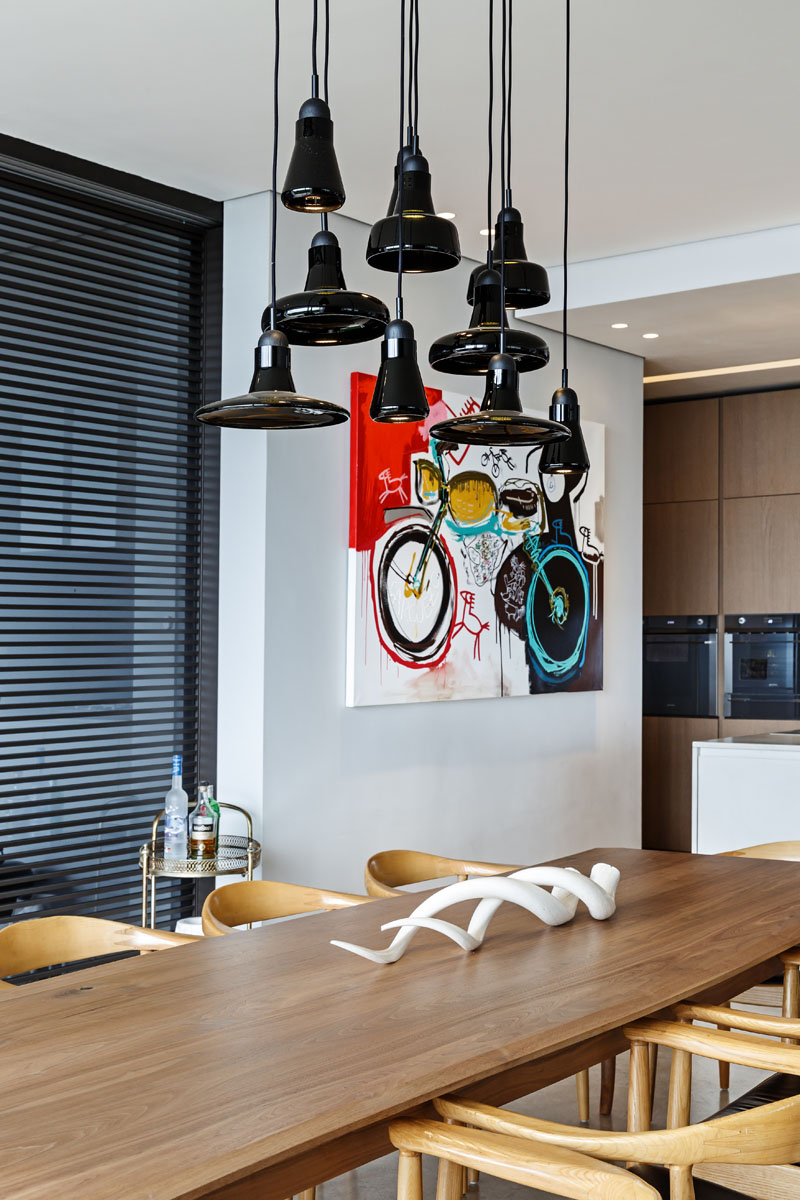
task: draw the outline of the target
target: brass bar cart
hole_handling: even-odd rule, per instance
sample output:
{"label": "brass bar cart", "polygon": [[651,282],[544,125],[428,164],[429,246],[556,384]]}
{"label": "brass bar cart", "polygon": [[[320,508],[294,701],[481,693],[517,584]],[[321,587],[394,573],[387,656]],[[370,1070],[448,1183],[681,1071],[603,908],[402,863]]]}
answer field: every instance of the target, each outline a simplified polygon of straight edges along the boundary
{"label": "brass bar cart", "polygon": [[246,819],[247,837],[219,834],[217,853],[214,858],[198,859],[188,858],[184,859],[164,858],[163,837],[158,837],[158,826],[165,814],[165,809],[158,813],[153,821],[151,839],[140,848],[139,862],[142,872],[142,927],[148,926],[148,895],[149,899],[149,925],[155,929],[156,901],[156,879],[161,878],[175,878],[198,879],[224,875],[237,874],[252,880],[254,871],[261,859],[261,844],[253,838],[253,826],[250,814],[238,806],[219,801],[219,808],[240,812]]}

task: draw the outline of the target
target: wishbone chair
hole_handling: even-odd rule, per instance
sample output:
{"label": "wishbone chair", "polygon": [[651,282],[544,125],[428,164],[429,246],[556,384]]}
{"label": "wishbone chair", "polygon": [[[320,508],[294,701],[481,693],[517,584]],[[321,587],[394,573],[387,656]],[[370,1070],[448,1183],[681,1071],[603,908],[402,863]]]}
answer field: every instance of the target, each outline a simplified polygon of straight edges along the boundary
{"label": "wishbone chair", "polygon": [[337,892],[313,887],[266,880],[254,880],[233,883],[216,888],[207,898],[202,909],[202,931],[207,937],[232,933],[236,927],[278,918],[347,907],[370,902],[369,896]]}
{"label": "wishbone chair", "polygon": [[[17,922],[0,929],[0,976],[18,975],[35,970],[128,951],[148,952],[192,943],[196,939],[178,934],[91,917],[70,915],[56,915]],[[0,988],[18,990],[17,986],[0,980]]]}
{"label": "wishbone chair", "polygon": [[[631,1044],[631,1078],[629,1098],[629,1133],[606,1132],[565,1126],[452,1096],[433,1101],[437,1112],[446,1119],[480,1129],[558,1147],[606,1160],[633,1163],[671,1200],[710,1200],[720,1196],[718,1181],[731,1186],[730,1171],[738,1172],[735,1187],[741,1188],[741,1172],[790,1169],[799,1178],[800,1171],[792,1166],[800,1156],[800,1094],[689,1125],[692,1053],[766,1070],[778,1068],[800,1077],[800,1048],[767,1042],[763,1038],[692,1026],[689,1006],[679,1006],[681,1022],[650,1020],[637,1022],[624,1030]],[[648,1046],[664,1046],[673,1050],[667,1129],[650,1131],[650,1074]],[[796,1184],[789,1190],[777,1189],[773,1180],[772,1191],[749,1190],[748,1194],[764,1200],[787,1200],[800,1194]],[[698,1008],[704,1019],[715,1019],[727,1010]],[[458,1186],[450,1167],[451,1178],[442,1183],[443,1194]],[[764,1018],[775,1023],[783,1018]],[[449,1170],[445,1163],[439,1173]]]}
{"label": "wishbone chair", "polygon": [[432,1155],[440,1160],[440,1182],[436,1200],[460,1200],[462,1172],[466,1169],[573,1200],[659,1200],[659,1193],[635,1174],[584,1154],[555,1147],[536,1147],[518,1138],[423,1119],[394,1121],[389,1128],[389,1139],[399,1152],[397,1200],[422,1200],[421,1154]]}

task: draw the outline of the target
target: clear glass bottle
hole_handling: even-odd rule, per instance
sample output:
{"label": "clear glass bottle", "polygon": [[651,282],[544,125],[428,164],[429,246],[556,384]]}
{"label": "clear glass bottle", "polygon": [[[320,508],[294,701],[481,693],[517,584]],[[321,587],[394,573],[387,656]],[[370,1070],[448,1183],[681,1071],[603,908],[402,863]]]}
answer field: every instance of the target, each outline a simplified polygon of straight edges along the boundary
{"label": "clear glass bottle", "polygon": [[199,786],[198,795],[198,802],[189,817],[189,857],[197,859],[213,859],[216,855],[218,819],[213,807],[209,801],[207,784],[203,783]]}
{"label": "clear glass bottle", "polygon": [[220,819],[220,806],[214,795],[214,784],[207,784],[207,794],[208,802],[215,814],[216,820],[216,835],[215,852],[217,852],[219,847]]}
{"label": "clear glass bottle", "polygon": [[165,797],[164,850],[164,857],[168,859],[187,859],[188,796],[182,785],[182,755],[175,754],[172,760],[172,781],[171,786]]}

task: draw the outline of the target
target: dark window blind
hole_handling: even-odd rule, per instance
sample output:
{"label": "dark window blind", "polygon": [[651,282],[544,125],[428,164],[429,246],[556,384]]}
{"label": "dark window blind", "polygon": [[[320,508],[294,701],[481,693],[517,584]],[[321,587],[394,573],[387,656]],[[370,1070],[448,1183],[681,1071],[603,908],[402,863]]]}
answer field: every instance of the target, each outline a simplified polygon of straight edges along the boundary
{"label": "dark window blind", "polygon": [[[191,417],[208,383],[209,337],[208,222],[148,212],[145,204],[28,177],[0,164],[0,750],[0,924],[33,915],[79,913],[140,923],[141,891],[138,853],[169,786],[171,755],[181,751],[190,803],[198,782],[200,707],[216,702],[201,690],[215,678],[202,658],[216,650],[203,642],[203,615],[217,586],[204,559],[204,474],[213,470],[207,434]],[[167,927],[193,907],[188,885],[166,880],[158,888],[158,924]]]}

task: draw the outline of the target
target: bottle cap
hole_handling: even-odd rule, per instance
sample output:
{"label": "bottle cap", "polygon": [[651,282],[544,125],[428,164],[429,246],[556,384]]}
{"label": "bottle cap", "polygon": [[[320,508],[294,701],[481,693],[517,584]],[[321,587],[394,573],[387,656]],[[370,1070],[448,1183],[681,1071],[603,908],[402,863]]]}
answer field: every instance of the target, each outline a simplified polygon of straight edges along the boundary
{"label": "bottle cap", "polygon": [[177,754],[172,757],[172,775],[182,775],[182,755]]}

